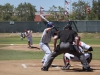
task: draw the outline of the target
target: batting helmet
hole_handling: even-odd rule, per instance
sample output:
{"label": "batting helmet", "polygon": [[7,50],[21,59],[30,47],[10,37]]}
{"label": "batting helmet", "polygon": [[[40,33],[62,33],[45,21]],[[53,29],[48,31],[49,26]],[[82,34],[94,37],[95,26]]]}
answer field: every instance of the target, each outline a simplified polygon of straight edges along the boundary
{"label": "batting helmet", "polygon": [[53,27],[53,22],[49,22],[47,25],[47,28],[52,27]]}

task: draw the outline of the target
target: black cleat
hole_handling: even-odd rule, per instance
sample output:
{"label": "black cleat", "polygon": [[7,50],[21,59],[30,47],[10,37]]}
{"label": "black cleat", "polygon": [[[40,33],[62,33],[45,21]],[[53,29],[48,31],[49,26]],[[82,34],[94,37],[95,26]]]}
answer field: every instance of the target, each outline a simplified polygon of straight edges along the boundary
{"label": "black cleat", "polygon": [[41,71],[47,71],[49,70],[45,67],[43,67],[42,66]]}
{"label": "black cleat", "polygon": [[83,71],[88,72],[93,72],[93,69],[89,67],[90,68],[84,69],[83,67]]}

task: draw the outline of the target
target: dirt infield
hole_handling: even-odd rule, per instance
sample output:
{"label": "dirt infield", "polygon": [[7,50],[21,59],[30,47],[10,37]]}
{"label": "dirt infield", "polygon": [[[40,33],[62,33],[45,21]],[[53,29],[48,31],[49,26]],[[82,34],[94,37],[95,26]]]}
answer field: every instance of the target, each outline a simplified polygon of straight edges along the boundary
{"label": "dirt infield", "polygon": [[62,59],[58,60],[59,59],[55,59],[52,64],[56,65],[57,66],[59,67],[51,67],[50,66],[49,71],[45,72],[46,71],[41,71],[41,69],[42,65],[41,60],[20,60],[6,61],[0,61],[0,75],[41,75],[39,74],[44,75],[81,75],[79,74],[84,75],[90,75],[88,74],[93,75],[99,75],[100,73],[100,61],[94,60],[92,61],[90,65],[91,65],[94,70],[93,72],[82,72],[81,70],[81,66],[80,62],[71,62],[72,67],[71,65],[70,70],[61,70],[61,66],[63,66],[63,62]]}
{"label": "dirt infield", "polygon": [[[71,62],[71,65],[70,70],[61,70],[61,68],[64,64],[63,65],[63,60],[61,59],[55,59],[52,64],[53,65],[55,65],[55,67],[50,67],[48,72],[41,71],[42,64],[40,59],[35,60],[35,59],[31,60],[12,60],[6,61],[8,60],[3,61],[5,60],[0,60],[0,75],[41,75],[39,74],[44,75],[90,75],[88,74],[93,75],[99,75],[100,73],[100,60],[92,60],[90,64],[90,66],[95,70],[92,72],[82,72],[81,70],[82,66],[80,62]],[[40,50],[35,48],[31,49],[28,48],[27,45],[23,44],[19,45],[15,44],[16,45],[12,44],[10,45],[5,46],[7,47],[1,47],[0,49],[7,50],[18,50],[33,51],[40,51]],[[34,47],[39,47],[38,44],[35,44]],[[51,49],[53,46],[54,45],[51,45]],[[98,47],[100,47],[99,44]]]}
{"label": "dirt infield", "polygon": [[[33,47],[35,47],[31,49],[27,47],[29,46],[26,44],[0,44],[1,45],[8,45],[5,47],[1,47],[0,49],[9,50],[18,50],[31,51],[41,51],[37,48],[39,48],[39,44],[33,44]],[[91,45],[89,46],[96,47],[100,47],[100,45]],[[53,49],[53,44],[50,44],[51,49]]]}

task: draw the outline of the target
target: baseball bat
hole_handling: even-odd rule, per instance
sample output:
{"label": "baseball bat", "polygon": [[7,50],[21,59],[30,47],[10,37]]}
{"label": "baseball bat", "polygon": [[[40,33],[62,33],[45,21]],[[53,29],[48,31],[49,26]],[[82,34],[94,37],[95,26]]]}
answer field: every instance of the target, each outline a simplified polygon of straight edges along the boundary
{"label": "baseball bat", "polygon": [[53,28],[57,31],[59,30],[55,27]]}
{"label": "baseball bat", "polygon": [[[50,22],[42,15],[39,16],[47,22]],[[59,30],[55,27],[53,28],[57,31]]]}
{"label": "baseball bat", "polygon": [[39,16],[47,22],[50,22],[42,15]]}

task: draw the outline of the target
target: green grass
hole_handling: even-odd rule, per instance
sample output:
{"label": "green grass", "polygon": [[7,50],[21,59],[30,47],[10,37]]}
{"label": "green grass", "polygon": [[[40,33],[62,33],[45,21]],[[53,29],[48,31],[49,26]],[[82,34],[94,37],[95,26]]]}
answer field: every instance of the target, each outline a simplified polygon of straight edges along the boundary
{"label": "green grass", "polygon": [[[17,51],[13,50],[0,50],[0,60],[23,60],[28,59],[26,60],[33,59],[42,59],[44,55],[44,52],[43,51],[35,52],[27,51],[23,51],[15,50]],[[62,58],[62,55],[60,55],[56,58],[58,59]]]}
{"label": "green grass", "polygon": [[[0,44],[27,44],[27,38],[23,39],[25,40],[20,40],[22,39],[15,37],[17,38],[14,37],[10,37],[12,38],[0,38]],[[33,42],[36,44],[38,44],[40,40],[40,38],[33,38]]]}
{"label": "green grass", "polygon": [[[44,55],[43,51],[36,52],[26,51],[21,50],[23,51],[15,50],[17,51],[13,50],[4,50],[0,49],[0,60],[21,60],[28,59],[26,60],[33,59],[42,59]],[[27,44],[27,38],[26,38],[23,40],[22,40],[18,37],[8,37],[6,38],[0,38],[0,44]],[[100,39],[92,39],[94,38],[87,39],[83,38],[85,39],[82,38],[82,42],[83,41],[88,44],[92,44],[96,45],[94,44],[100,45]],[[100,60],[100,47],[94,47],[93,49],[95,50],[91,53],[93,53],[93,60]],[[38,36],[37,38],[33,38],[33,44],[39,44],[40,39]],[[62,55],[60,55],[56,58],[59,59],[63,58],[62,57]],[[0,45],[0,48],[6,46],[8,45]],[[52,43],[53,43],[53,41],[49,42]]]}
{"label": "green grass", "polygon": [[100,39],[80,39],[83,41],[87,44],[96,44],[100,45]]}
{"label": "green grass", "polygon": [[[0,50],[0,60],[23,60],[27,59],[25,60],[34,59],[42,59],[44,55],[44,52],[42,51],[36,52],[26,51],[12,50]],[[94,47],[94,49],[93,47],[94,51],[92,51],[93,56],[93,60],[100,60],[100,47]],[[62,54],[58,56],[57,55],[56,59],[62,59],[62,55],[64,54]]]}
{"label": "green grass", "polygon": [[35,52],[25,51],[21,51],[15,50],[17,51],[13,50],[0,50],[0,60],[18,60],[31,59],[39,59],[43,56],[43,52]]}
{"label": "green grass", "polygon": [[100,47],[93,47],[94,50],[92,52],[93,56],[93,60],[100,60]]}
{"label": "green grass", "polygon": [[[26,38],[23,40],[22,40],[18,37],[9,37],[7,38],[0,38],[0,44],[27,44],[27,38]],[[88,44],[96,44],[100,45],[100,39],[80,39],[83,41]],[[34,38],[33,39],[33,43],[35,44],[39,44],[40,40],[40,38],[38,37]],[[49,43],[53,43],[53,39],[52,41]]]}

